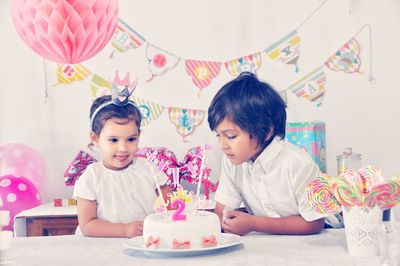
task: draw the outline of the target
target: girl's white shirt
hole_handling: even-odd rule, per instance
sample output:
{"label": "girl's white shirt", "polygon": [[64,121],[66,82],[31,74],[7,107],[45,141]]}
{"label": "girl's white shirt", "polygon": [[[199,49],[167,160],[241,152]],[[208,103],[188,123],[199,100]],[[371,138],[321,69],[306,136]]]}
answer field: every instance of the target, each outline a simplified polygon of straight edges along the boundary
{"label": "girl's white shirt", "polygon": [[[157,197],[156,192],[156,184],[150,168],[146,163],[144,159],[135,158],[130,166],[125,169],[116,171],[105,168],[102,162],[97,162],[90,165],[88,167],[75,184],[73,197],[96,201],[98,219],[114,223],[129,223],[135,221],[143,221],[146,216],[154,212],[153,208]],[[164,173],[160,172],[157,176],[157,183],[161,186],[166,182],[168,178]]]}
{"label": "girl's white shirt", "polygon": [[226,206],[233,208],[238,208],[242,201],[249,213],[257,216],[280,217],[285,217],[297,215],[301,215],[307,222],[328,216],[319,213],[312,209],[307,201],[305,190],[311,179],[320,174],[318,166],[311,158],[307,152],[288,142],[283,141],[277,136],[254,162],[250,161],[245,162],[239,165],[233,165],[225,155],[223,159],[219,185],[214,198],[218,202]]}

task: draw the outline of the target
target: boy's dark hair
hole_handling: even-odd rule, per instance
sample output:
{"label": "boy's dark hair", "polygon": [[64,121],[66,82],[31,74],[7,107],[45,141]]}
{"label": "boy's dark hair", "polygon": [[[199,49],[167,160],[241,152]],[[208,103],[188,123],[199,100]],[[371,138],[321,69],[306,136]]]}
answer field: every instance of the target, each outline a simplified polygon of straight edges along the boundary
{"label": "boy's dark hair", "polygon": [[[275,136],[280,136],[283,140],[285,136],[286,118],[286,105],[278,93],[268,84],[259,80],[255,75],[249,72],[243,72],[235,79],[229,82],[222,87],[214,97],[208,109],[208,122],[211,130],[215,130],[218,126],[225,118],[229,119],[236,124],[243,130],[249,133],[252,138],[256,138],[258,144],[263,146],[269,144]],[[270,139],[266,140],[267,136],[272,129],[272,134]]]}
{"label": "boy's dark hair", "polygon": [[[136,105],[132,104],[128,104],[121,106],[114,104],[109,104],[100,109],[95,116],[93,121],[91,130],[97,135],[99,135],[106,121],[112,118],[121,119],[126,119],[129,121],[133,120],[136,124],[140,133],[140,126],[142,118],[140,111]],[[96,99],[93,103],[90,110],[90,118],[92,118],[93,114],[99,106],[107,102],[111,101],[111,95],[106,95]]]}

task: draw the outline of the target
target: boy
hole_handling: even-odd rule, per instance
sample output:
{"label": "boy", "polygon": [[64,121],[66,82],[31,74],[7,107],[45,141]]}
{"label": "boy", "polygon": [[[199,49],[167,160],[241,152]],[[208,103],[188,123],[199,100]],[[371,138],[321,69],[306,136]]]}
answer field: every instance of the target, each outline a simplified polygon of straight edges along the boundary
{"label": "boy", "polygon": [[[212,101],[208,110],[208,122],[211,130],[215,131],[221,148],[224,154],[219,185],[214,198],[217,202],[215,211],[222,221],[221,225],[225,232],[243,235],[251,231],[255,231],[273,234],[315,234],[320,232],[324,225],[324,215],[317,213],[308,205],[305,190],[310,180],[319,174],[319,168],[306,152],[292,144],[284,141],[286,121],[286,106],[277,92],[266,83],[258,80],[256,76],[248,72],[244,72],[221,88]],[[225,210],[239,207],[242,201],[248,213],[232,210]]]}

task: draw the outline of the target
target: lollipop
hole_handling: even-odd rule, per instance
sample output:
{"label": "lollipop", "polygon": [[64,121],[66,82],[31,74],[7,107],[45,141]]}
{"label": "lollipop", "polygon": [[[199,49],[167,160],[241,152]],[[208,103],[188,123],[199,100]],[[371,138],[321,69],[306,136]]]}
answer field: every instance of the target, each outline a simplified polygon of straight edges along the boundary
{"label": "lollipop", "polygon": [[369,192],[373,186],[374,187],[377,183],[378,184],[384,181],[384,179],[380,169],[378,169],[371,165],[367,165],[367,166],[360,168],[358,171],[363,181],[364,186],[363,188],[363,192]]}
{"label": "lollipop", "polygon": [[323,214],[339,212],[341,208],[340,204],[334,196],[330,189],[329,182],[329,176],[325,175],[321,175],[316,177],[312,179],[307,188],[306,191],[307,196],[310,206],[318,212]]}
{"label": "lollipop", "polygon": [[337,200],[343,205],[347,207],[351,207],[355,205],[360,206],[364,205],[363,186],[362,181],[358,173],[351,169],[338,176],[330,179],[330,185],[332,189],[334,195]]}
{"label": "lollipop", "polygon": [[374,186],[367,195],[365,200],[368,207],[372,208],[377,205],[382,209],[388,209],[393,207],[400,202],[400,178],[393,178],[383,182]]}

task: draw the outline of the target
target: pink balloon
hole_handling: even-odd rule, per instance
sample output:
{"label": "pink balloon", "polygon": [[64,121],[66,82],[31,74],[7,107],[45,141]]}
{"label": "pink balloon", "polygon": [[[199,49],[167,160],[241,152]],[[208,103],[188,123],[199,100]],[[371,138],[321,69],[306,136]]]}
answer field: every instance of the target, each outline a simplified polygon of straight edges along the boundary
{"label": "pink balloon", "polygon": [[0,176],[8,175],[12,175],[16,177],[24,177],[29,180],[39,189],[43,188],[42,187],[45,175],[44,172],[44,165],[43,161],[37,152],[36,152],[31,148],[22,144],[13,143],[0,146]]}
{"label": "pink balloon", "polygon": [[108,42],[111,38],[117,25],[118,11],[118,0],[13,0],[12,5],[12,15],[15,26],[18,33],[25,43],[34,51],[41,56],[52,61],[63,64],[75,64],[86,60],[97,54]]}
{"label": "pink balloon", "polygon": [[34,184],[27,179],[23,177],[16,177],[9,175],[0,177],[0,210],[10,210],[10,224],[2,228],[5,230],[9,230],[13,231],[14,223],[14,217],[19,213],[24,210],[32,208],[41,204],[41,201],[39,193]]}

